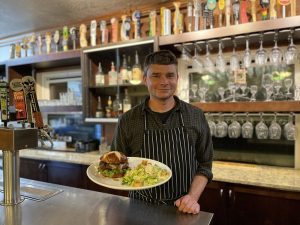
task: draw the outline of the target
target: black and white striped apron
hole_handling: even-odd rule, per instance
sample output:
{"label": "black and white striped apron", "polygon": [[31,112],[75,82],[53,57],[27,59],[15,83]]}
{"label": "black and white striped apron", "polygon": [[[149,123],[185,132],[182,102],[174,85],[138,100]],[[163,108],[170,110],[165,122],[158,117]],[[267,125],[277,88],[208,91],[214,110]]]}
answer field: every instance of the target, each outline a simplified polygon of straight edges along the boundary
{"label": "black and white striped apron", "polygon": [[138,191],[130,191],[128,196],[138,199],[153,203],[162,204],[173,204],[174,201],[183,195],[187,193],[193,178],[196,172],[197,165],[195,149],[189,140],[187,132],[185,128],[183,118],[180,111],[180,127],[168,129],[156,130],[152,130],[148,129],[146,113],[145,118],[144,142],[140,154],[141,157],[153,159],[161,162],[169,166],[172,171],[172,178],[166,183],[160,186],[149,189]]}

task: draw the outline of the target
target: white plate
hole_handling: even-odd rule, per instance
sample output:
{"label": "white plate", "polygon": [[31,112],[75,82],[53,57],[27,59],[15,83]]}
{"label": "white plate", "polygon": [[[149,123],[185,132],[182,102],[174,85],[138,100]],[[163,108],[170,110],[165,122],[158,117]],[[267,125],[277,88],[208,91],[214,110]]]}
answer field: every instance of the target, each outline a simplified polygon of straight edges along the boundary
{"label": "white plate", "polygon": [[146,160],[150,163],[155,164],[162,168],[167,170],[169,174],[169,177],[165,180],[150,186],[134,187],[129,186],[125,185],[122,185],[122,178],[111,178],[105,177],[101,174],[98,171],[98,169],[99,161],[92,164],[87,168],[87,174],[88,178],[97,184],[108,188],[120,190],[139,190],[152,188],[163,184],[167,182],[172,176],[172,172],[170,168],[166,165],[162,163],[155,160],[143,158],[135,157],[128,157],[128,161],[129,165],[130,168],[134,168],[144,160]]}

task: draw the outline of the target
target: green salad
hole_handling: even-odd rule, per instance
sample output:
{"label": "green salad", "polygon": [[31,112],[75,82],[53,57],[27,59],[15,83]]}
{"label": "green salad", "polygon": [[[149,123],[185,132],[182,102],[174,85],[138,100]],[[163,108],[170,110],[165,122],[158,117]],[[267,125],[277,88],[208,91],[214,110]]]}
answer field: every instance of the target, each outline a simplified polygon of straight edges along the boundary
{"label": "green salad", "polygon": [[162,168],[155,164],[154,165],[149,162],[146,160],[144,160],[134,168],[132,169],[128,169],[125,174],[125,175],[122,180],[122,184],[134,187],[150,186],[165,180],[170,176],[169,172],[165,169]]}

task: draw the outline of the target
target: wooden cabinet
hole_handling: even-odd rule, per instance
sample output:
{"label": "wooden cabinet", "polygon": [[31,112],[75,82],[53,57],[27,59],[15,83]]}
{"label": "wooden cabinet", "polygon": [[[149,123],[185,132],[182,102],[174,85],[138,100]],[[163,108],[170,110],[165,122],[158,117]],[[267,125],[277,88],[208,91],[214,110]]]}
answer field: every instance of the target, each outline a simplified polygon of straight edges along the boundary
{"label": "wooden cabinet", "polygon": [[90,180],[87,176],[86,171],[88,167],[87,165],[76,164],[54,161],[35,160],[33,159],[21,158],[20,163],[20,177],[30,179],[46,182],[62,185],[91,190],[113,194],[117,195],[128,196],[128,191],[123,191],[115,190],[103,187],[96,184]]}
{"label": "wooden cabinet", "polygon": [[214,214],[214,224],[217,225],[221,224],[232,225],[241,225],[239,224],[248,225],[283,225],[288,224],[299,225],[300,223],[299,211],[300,207],[300,193],[295,192],[283,191],[266,188],[218,182],[212,182],[206,188],[200,200],[201,210],[215,213]]}

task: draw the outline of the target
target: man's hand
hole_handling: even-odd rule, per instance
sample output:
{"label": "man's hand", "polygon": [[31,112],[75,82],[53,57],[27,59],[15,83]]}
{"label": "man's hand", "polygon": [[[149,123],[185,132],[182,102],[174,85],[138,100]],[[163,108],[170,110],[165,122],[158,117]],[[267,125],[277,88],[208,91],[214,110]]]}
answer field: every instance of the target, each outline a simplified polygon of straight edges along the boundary
{"label": "man's hand", "polygon": [[197,201],[188,194],[187,194],[176,200],[175,204],[178,208],[178,210],[185,213],[198,214],[200,211],[200,206]]}

